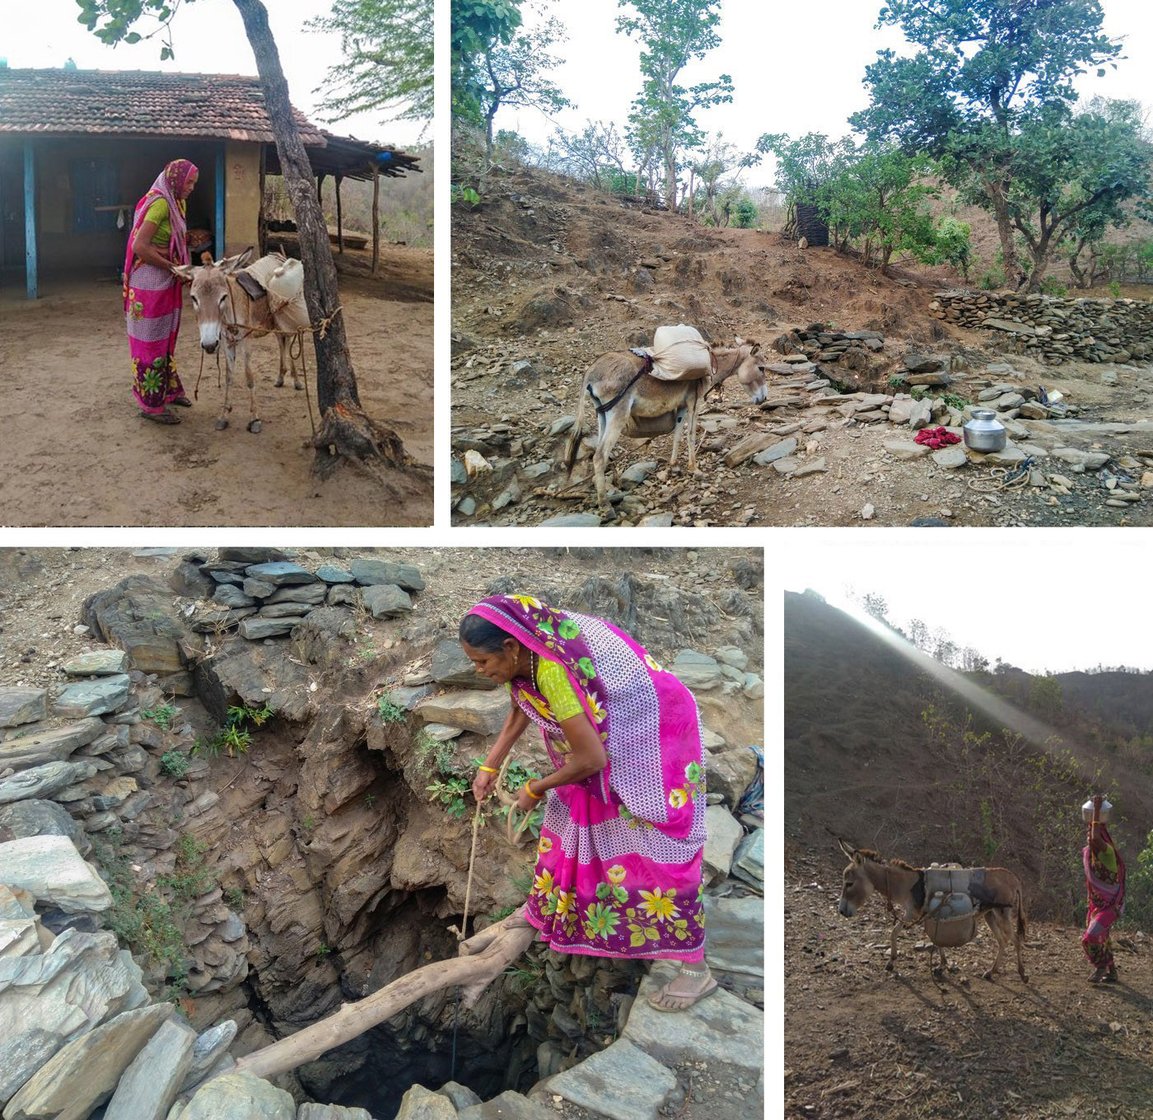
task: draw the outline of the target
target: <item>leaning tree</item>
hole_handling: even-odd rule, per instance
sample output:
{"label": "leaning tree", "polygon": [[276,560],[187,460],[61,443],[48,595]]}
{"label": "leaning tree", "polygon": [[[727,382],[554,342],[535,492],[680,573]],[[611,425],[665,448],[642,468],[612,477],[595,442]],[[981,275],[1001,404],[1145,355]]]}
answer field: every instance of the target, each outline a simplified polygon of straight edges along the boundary
{"label": "leaning tree", "polygon": [[[279,53],[269,26],[266,8],[260,0],[232,0],[242,19],[255,58],[284,181],[295,212],[305,281],[305,297],[313,330],[317,367],[317,399],[322,421],[312,443],[316,450],[314,470],[324,478],[340,463],[350,461],[369,466],[390,465],[425,473],[405,450],[398,434],[367,416],[360,403],[339,301],[337,276],[323,213],[313,190],[312,170],[294,119]],[[107,44],[139,42],[144,36],[133,28],[142,18],[154,17],[160,25],[151,34],[163,34],[161,61],[174,57],[170,25],[178,4],[168,0],[75,0],[82,12],[78,20]]]}

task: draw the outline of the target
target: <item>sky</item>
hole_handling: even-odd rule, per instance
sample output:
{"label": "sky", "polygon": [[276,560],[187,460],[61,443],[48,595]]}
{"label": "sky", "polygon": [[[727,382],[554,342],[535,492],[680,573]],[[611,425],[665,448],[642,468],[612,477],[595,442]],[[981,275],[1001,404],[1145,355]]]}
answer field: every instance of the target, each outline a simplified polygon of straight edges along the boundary
{"label": "sky", "polygon": [[[774,3],[770,0],[722,0],[721,47],[684,71],[684,86],[715,79],[721,73],[730,73],[735,87],[733,103],[700,113],[699,123],[711,133],[720,132],[741,151],[751,151],[762,133],[787,133],[794,138],[813,131],[836,139],[848,134],[847,117],[868,104],[861,78],[879,48],[900,48],[904,41],[898,32],[873,28],[882,0],[805,0],[799,3]],[[552,76],[577,106],[550,120],[537,110],[501,110],[496,127],[518,131],[534,143],[543,144],[556,127],[578,132],[589,120],[616,122],[621,131],[639,87],[639,43],[613,31],[620,10],[617,0],[550,0],[543,8],[565,24],[570,38],[553,51],[566,61]],[[1119,99],[1137,99],[1153,109],[1153,91],[1148,75],[1153,69],[1153,7],[1145,0],[1104,0],[1105,32],[1112,37],[1125,36],[1128,59],[1103,79],[1086,75],[1078,85],[1083,98],[1098,94]],[[745,172],[749,186],[767,185],[772,173],[764,167]],[[532,0],[525,0],[526,23]]]}
{"label": "sky", "polygon": [[[59,67],[70,57],[80,69],[136,69],[257,75],[255,63],[238,10],[226,0],[203,0],[182,4],[172,24],[175,61],[159,62],[161,37],[132,45],[106,46],[77,21],[78,8],[74,0],[0,0],[0,54],[12,68]],[[321,97],[313,92],[323,81],[330,66],[339,64],[342,57],[339,36],[302,30],[306,20],[327,14],[332,6],[329,0],[267,0],[270,24],[277,45],[293,104],[314,122],[340,134],[399,147],[412,146],[420,140],[421,125],[413,121],[386,122],[374,114],[362,114],[334,124],[323,122],[314,110]],[[138,30],[156,26],[141,20]]]}
{"label": "sky", "polygon": [[1014,533],[992,530],[859,530],[815,538],[810,530],[792,533],[787,547],[766,557],[766,586],[791,591],[814,589],[834,605],[844,607],[846,590],[881,593],[888,605],[888,618],[903,629],[912,617],[946,629],[960,648],[971,646],[993,661],[998,657],[1028,672],[1063,671],[1121,665],[1153,670],[1153,600],[1141,586],[1149,555],[1147,534],[1124,530],[1051,531],[1034,529]]}

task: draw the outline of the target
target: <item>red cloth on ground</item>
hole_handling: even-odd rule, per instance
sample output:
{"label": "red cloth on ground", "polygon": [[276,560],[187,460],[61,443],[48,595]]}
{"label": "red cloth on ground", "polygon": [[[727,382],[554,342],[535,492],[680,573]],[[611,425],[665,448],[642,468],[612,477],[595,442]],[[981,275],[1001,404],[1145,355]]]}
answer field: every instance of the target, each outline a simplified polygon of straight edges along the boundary
{"label": "red cloth on ground", "polygon": [[933,449],[938,449],[961,442],[960,437],[950,432],[943,425],[933,428],[926,428],[919,431],[914,438],[914,442],[928,446]]}

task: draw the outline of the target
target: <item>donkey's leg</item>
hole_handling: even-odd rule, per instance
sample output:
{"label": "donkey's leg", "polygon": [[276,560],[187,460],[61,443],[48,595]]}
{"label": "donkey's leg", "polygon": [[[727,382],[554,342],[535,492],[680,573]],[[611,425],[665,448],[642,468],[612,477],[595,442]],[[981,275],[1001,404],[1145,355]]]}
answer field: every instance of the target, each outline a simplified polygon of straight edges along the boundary
{"label": "donkey's leg", "polygon": [[229,425],[228,415],[231,410],[230,394],[231,382],[233,376],[236,358],[236,347],[234,343],[226,341],[225,346],[225,382],[224,399],[221,412],[215,424],[216,430],[225,430]]}
{"label": "donkey's leg", "polygon": [[885,971],[893,971],[895,964],[897,953],[897,936],[901,924],[899,920],[894,923],[891,933],[890,952],[890,957],[885,967]]}
{"label": "donkey's leg", "polygon": [[599,438],[593,458],[594,475],[598,506],[602,516],[613,516],[614,512],[611,503],[607,498],[607,470],[611,454],[620,437],[629,411],[624,406],[632,401],[622,401],[607,413],[599,416]]}
{"label": "donkey's leg", "polygon": [[[279,367],[278,376],[273,387],[283,387],[288,366],[286,359],[286,347],[287,337],[277,333],[276,338],[278,346],[279,362]],[[294,386],[295,384],[295,369],[294,372]]]}
{"label": "donkey's leg", "polygon": [[985,979],[992,980],[999,970],[1004,959],[1005,947],[1008,940],[1007,917],[998,910],[988,910],[985,915],[987,923],[997,942],[997,952],[993,965],[984,975]]}
{"label": "donkey's leg", "polygon": [[1016,949],[1018,972],[1023,982],[1029,982],[1023,962],[1023,949],[1025,938],[1025,932],[1026,922],[1023,901],[1019,894],[1010,917]]}
{"label": "donkey's leg", "polygon": [[695,474],[697,470],[696,455],[697,433],[697,422],[702,382],[698,381],[692,385],[686,401],[686,415],[687,465],[689,472]]}
{"label": "donkey's leg", "polygon": [[248,344],[243,344],[242,348],[245,379],[250,399],[250,420],[247,426],[248,430],[253,433],[259,433],[262,427],[261,422],[257,415],[255,395],[255,379],[250,367],[249,348]]}
{"label": "donkey's leg", "polygon": [[293,356],[293,345],[297,344],[301,364],[303,368],[304,355],[304,332],[299,330],[295,336],[285,338],[285,343],[288,353],[292,373],[294,390],[300,391],[305,388],[302,368],[298,369],[296,357]]}

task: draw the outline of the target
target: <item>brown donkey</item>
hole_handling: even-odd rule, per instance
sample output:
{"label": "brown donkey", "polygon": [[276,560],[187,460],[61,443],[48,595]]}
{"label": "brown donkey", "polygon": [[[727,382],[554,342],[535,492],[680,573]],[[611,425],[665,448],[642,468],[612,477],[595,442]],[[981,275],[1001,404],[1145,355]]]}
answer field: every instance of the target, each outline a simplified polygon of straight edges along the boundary
{"label": "brown donkey", "polygon": [[[842,917],[852,917],[873,891],[886,897],[894,918],[887,972],[894,968],[898,929],[931,918],[926,880],[936,869],[915,868],[901,860],[885,860],[875,851],[855,848],[838,838],[838,844],[850,861],[843,872],[843,885],[837,908]],[[1018,971],[1023,981],[1027,981],[1022,956],[1027,924],[1022,885],[1015,873],[1003,868],[968,869],[971,879],[967,889],[976,913],[983,915],[997,942],[997,954],[992,966],[983,976],[992,980],[1003,962],[1006,946],[1015,940]],[[1012,925],[1015,911],[1016,929]]]}

